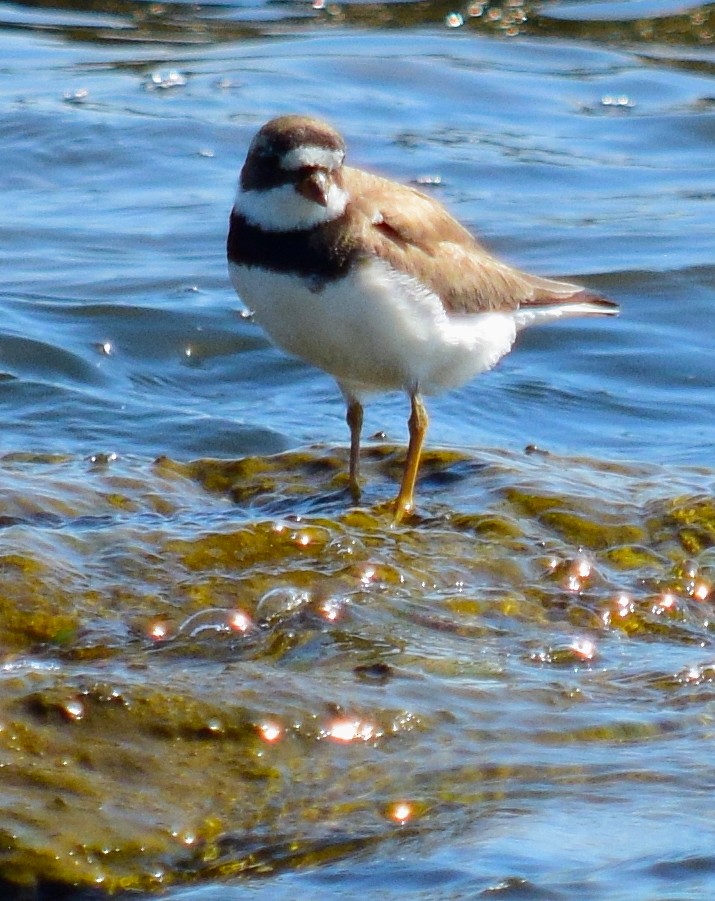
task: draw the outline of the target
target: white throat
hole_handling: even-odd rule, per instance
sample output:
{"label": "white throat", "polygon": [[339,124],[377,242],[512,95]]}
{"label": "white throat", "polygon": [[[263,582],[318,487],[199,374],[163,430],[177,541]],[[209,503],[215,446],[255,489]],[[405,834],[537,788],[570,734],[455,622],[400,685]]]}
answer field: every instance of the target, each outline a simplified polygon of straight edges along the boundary
{"label": "white throat", "polygon": [[337,218],[344,213],[348,199],[347,193],[333,183],[330,187],[325,207],[299,194],[293,185],[289,184],[266,190],[243,190],[239,185],[236,195],[234,208],[237,213],[243,215],[248,222],[267,231],[287,231],[309,229]]}

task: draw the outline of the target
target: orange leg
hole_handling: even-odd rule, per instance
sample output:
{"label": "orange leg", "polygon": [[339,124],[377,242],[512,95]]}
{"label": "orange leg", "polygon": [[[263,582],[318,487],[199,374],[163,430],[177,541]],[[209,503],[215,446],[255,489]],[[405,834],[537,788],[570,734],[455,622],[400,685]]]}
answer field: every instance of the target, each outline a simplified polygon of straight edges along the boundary
{"label": "orange leg", "polygon": [[420,463],[422,449],[429,422],[427,411],[419,394],[415,392],[411,396],[411,415],[408,422],[409,432],[409,442],[401,486],[395,503],[394,524],[399,524],[404,516],[412,512],[414,508],[414,489]]}
{"label": "orange leg", "polygon": [[361,494],[359,477],[360,459],[360,441],[363,422],[363,407],[357,399],[351,398],[347,400],[347,411],[346,420],[350,430],[351,441],[350,448],[349,479],[349,488],[354,501],[359,501]]}

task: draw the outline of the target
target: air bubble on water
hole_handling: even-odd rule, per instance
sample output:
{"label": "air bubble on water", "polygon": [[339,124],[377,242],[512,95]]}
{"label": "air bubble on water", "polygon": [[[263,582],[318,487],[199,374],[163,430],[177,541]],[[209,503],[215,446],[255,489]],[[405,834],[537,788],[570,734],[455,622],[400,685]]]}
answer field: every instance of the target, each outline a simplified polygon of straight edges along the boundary
{"label": "air bubble on water", "polygon": [[85,88],[80,88],[74,91],[68,91],[63,94],[63,101],[66,103],[79,105],[85,102],[89,97],[89,91]]}
{"label": "air bubble on water", "polygon": [[446,27],[454,29],[461,27],[464,23],[463,17],[460,13],[456,12],[451,12],[445,16],[444,22]]}
{"label": "air bubble on water", "polygon": [[144,86],[147,90],[167,90],[185,86],[188,82],[188,78],[177,70],[156,70],[150,74],[149,78],[145,81]]}
{"label": "air bubble on water", "polygon": [[607,107],[619,109],[632,109],[635,105],[634,101],[627,95],[623,94],[624,95],[604,95],[601,99],[600,103],[602,107]]}
{"label": "air bubble on water", "polygon": [[278,587],[267,592],[259,601],[256,610],[256,616],[259,622],[265,622],[283,617],[287,614],[291,614],[310,603],[311,597],[309,592],[291,587]]}
{"label": "air bubble on water", "polygon": [[199,611],[184,620],[177,631],[178,635],[187,636],[193,640],[202,637],[207,633],[234,633],[244,634],[252,630],[254,624],[248,614],[236,609],[227,611],[221,608],[212,608]]}

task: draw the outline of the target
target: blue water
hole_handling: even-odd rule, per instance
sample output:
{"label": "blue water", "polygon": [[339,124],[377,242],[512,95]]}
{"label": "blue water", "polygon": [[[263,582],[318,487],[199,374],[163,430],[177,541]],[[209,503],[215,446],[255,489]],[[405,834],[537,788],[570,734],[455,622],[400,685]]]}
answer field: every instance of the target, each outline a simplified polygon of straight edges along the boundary
{"label": "blue water", "polygon": [[[503,40],[436,29],[432,32],[333,32],[188,48],[80,44],[25,32],[4,32],[2,154],[5,206],[0,231],[3,272],[2,407],[7,422],[0,448],[14,450],[228,455],[345,439],[341,400],[327,377],[279,356],[251,323],[241,321],[225,272],[223,241],[236,175],[251,133],[270,115],[296,109],[329,117],[346,132],[352,161],[406,180],[437,176],[436,195],[508,260],[535,271],[580,279],[618,299],[624,310],[619,322],[571,323],[531,332],[497,371],[432,404],[431,442],[464,447],[534,443],[556,450],[672,462],[706,462],[715,441],[711,363],[713,136],[712,78],[699,60],[643,59],[643,52],[562,41]],[[404,437],[405,403],[396,396],[371,407],[367,429]],[[148,90],[152,72],[185,74],[186,87]],[[626,95],[634,106],[616,114],[603,100]]]}
{"label": "blue water", "polygon": [[[584,282],[621,303],[619,319],[569,322],[530,331],[498,369],[431,403],[430,444],[476,452],[518,451],[527,444],[595,461],[658,465],[663,479],[677,483],[683,466],[710,491],[715,463],[715,61],[711,31],[697,32],[697,16],[712,22],[711,8],[660,3],[554,4],[514,37],[476,21],[447,29],[442,7],[384,6],[350,5],[317,12],[305,3],[244,6],[237,2],[205,7],[120,4],[107,13],[0,4],[0,262],[3,278],[0,293],[0,453],[116,454],[140,467],[155,458],[237,457],[347,439],[341,398],[329,378],[279,354],[241,311],[226,274],[224,240],[237,172],[252,134],[268,117],[289,111],[326,116],[346,134],[351,162],[425,186],[500,255],[525,269]],[[449,747],[457,787],[467,756],[502,748],[504,777],[486,788],[483,807],[471,817],[440,811],[434,824],[337,863],[260,880],[173,890],[165,897],[185,901],[232,901],[245,898],[594,899],[601,901],[691,901],[715,894],[711,697],[695,712],[659,711],[641,685],[632,708],[626,683],[621,696],[609,697],[601,711],[604,723],[642,721],[653,725],[652,740],[572,746],[530,742],[529,729],[543,726],[543,708],[530,709],[535,722],[517,728],[524,706],[505,712],[505,737]],[[390,395],[368,407],[365,431],[405,440],[406,399]],[[509,765],[526,757],[537,767],[529,798],[510,784]],[[571,761],[594,771],[592,789],[566,774]],[[691,648],[670,648],[669,670],[692,663]],[[588,22],[619,21],[617,39]],[[657,669],[659,647],[649,661],[640,647],[638,665]],[[656,37],[629,29],[642,16]],[[712,655],[704,630],[700,654]],[[624,639],[621,664],[632,662]]]}

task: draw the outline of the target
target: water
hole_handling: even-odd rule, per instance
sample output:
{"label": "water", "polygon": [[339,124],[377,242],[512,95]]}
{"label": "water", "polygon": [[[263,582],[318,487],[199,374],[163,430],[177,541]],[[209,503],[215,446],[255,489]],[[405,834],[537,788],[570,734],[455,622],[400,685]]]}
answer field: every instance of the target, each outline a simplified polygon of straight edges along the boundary
{"label": "water", "polygon": [[[715,61],[712,6],[620,2],[486,7],[478,17],[435,4],[119,4],[103,10],[0,3],[0,262],[0,380],[3,579],[30,585],[36,561],[48,611],[61,607],[81,628],[59,670],[38,676],[33,660],[56,659],[42,643],[3,641],[30,674],[7,685],[8,695],[104,679],[130,694],[163,682],[198,704],[214,696],[257,707],[259,697],[306,743],[296,779],[248,836],[263,835],[264,879],[239,878],[243,871],[196,866],[196,884],[168,890],[171,901],[231,901],[246,898],[522,898],[684,901],[713,895],[711,608],[715,426],[715,228]],[[246,507],[204,490],[194,471],[155,470],[153,459],[239,458],[347,442],[341,398],[329,378],[281,355],[245,317],[226,277],[224,240],[236,175],[251,136],[266,118],[295,111],[325,116],[346,134],[351,162],[424,186],[502,256],[531,271],[582,281],[621,303],[620,319],[570,322],[528,332],[497,370],[430,404],[429,445],[468,454],[442,477],[434,471],[420,493],[428,517],[412,544],[359,525],[325,526],[347,503],[256,496]],[[248,608],[275,587],[318,578],[352,611],[345,634],[309,630],[311,641],[278,658],[275,647],[193,647],[167,660],[136,651],[136,618],[173,611],[176,622],[219,605],[207,585],[231,603],[238,584]],[[291,557],[271,569],[258,558],[236,572],[212,551],[195,570],[176,556],[204,538],[299,512],[324,532],[314,561]],[[306,711],[333,707],[413,712],[416,729],[391,719],[396,745],[367,741],[334,754]],[[528,523],[522,543],[487,546],[449,530],[440,515],[453,510]],[[632,521],[640,536],[615,542],[645,556],[626,565],[605,540],[548,528],[578,500],[607,529]],[[406,434],[407,401],[390,395],[367,408],[365,432],[401,444]],[[354,542],[353,559],[385,568],[369,602],[346,587],[339,557]],[[598,574],[584,594],[543,573],[543,558],[555,552],[565,572],[584,553]],[[376,657],[396,667],[398,678],[356,686],[352,668]],[[414,823],[385,828],[385,803],[404,796],[418,805]],[[370,462],[367,505],[388,499],[395,480]],[[682,617],[664,625],[655,600],[673,587]],[[221,844],[221,861],[236,859],[247,840],[238,826]],[[290,819],[318,796],[328,812],[322,822]],[[209,815],[211,799],[177,815],[187,827]],[[90,608],[91,592],[117,605],[117,621]],[[302,857],[286,851],[292,835],[313,843]],[[572,649],[585,636],[599,647],[593,659]],[[553,503],[543,515],[520,490]],[[621,587],[638,609],[618,612]],[[464,16],[461,28],[444,24],[450,11]],[[606,614],[642,624],[616,628]],[[527,444],[554,456],[521,456]],[[2,811],[18,807],[9,788]],[[80,649],[102,648],[83,663]]]}
{"label": "water", "polygon": [[[463,446],[536,444],[621,458],[700,462],[713,441],[711,344],[706,312],[712,297],[712,82],[699,59],[655,60],[593,44],[501,40],[437,29],[427,32],[309,32],[304,36],[184,48],[49,39],[30,30],[6,31],[3,142],[6,217],[2,232],[5,319],[3,408],[13,421],[2,437],[2,449],[90,453],[100,446],[125,453],[231,454],[345,439],[340,400],[326,377],[280,359],[251,324],[240,322],[225,273],[223,239],[237,169],[252,131],[268,116],[296,108],[330,117],[346,131],[353,160],[407,180],[436,175],[443,182],[433,191],[496,250],[526,268],[577,278],[618,297],[625,311],[619,323],[570,324],[530,333],[498,371],[434,404],[433,442]],[[371,410],[368,427],[403,438],[404,402],[396,397]],[[176,69],[186,75],[187,86],[152,90],[151,74]],[[623,111],[606,103],[621,95],[635,104]],[[568,429],[554,419],[554,408],[568,411]]]}

